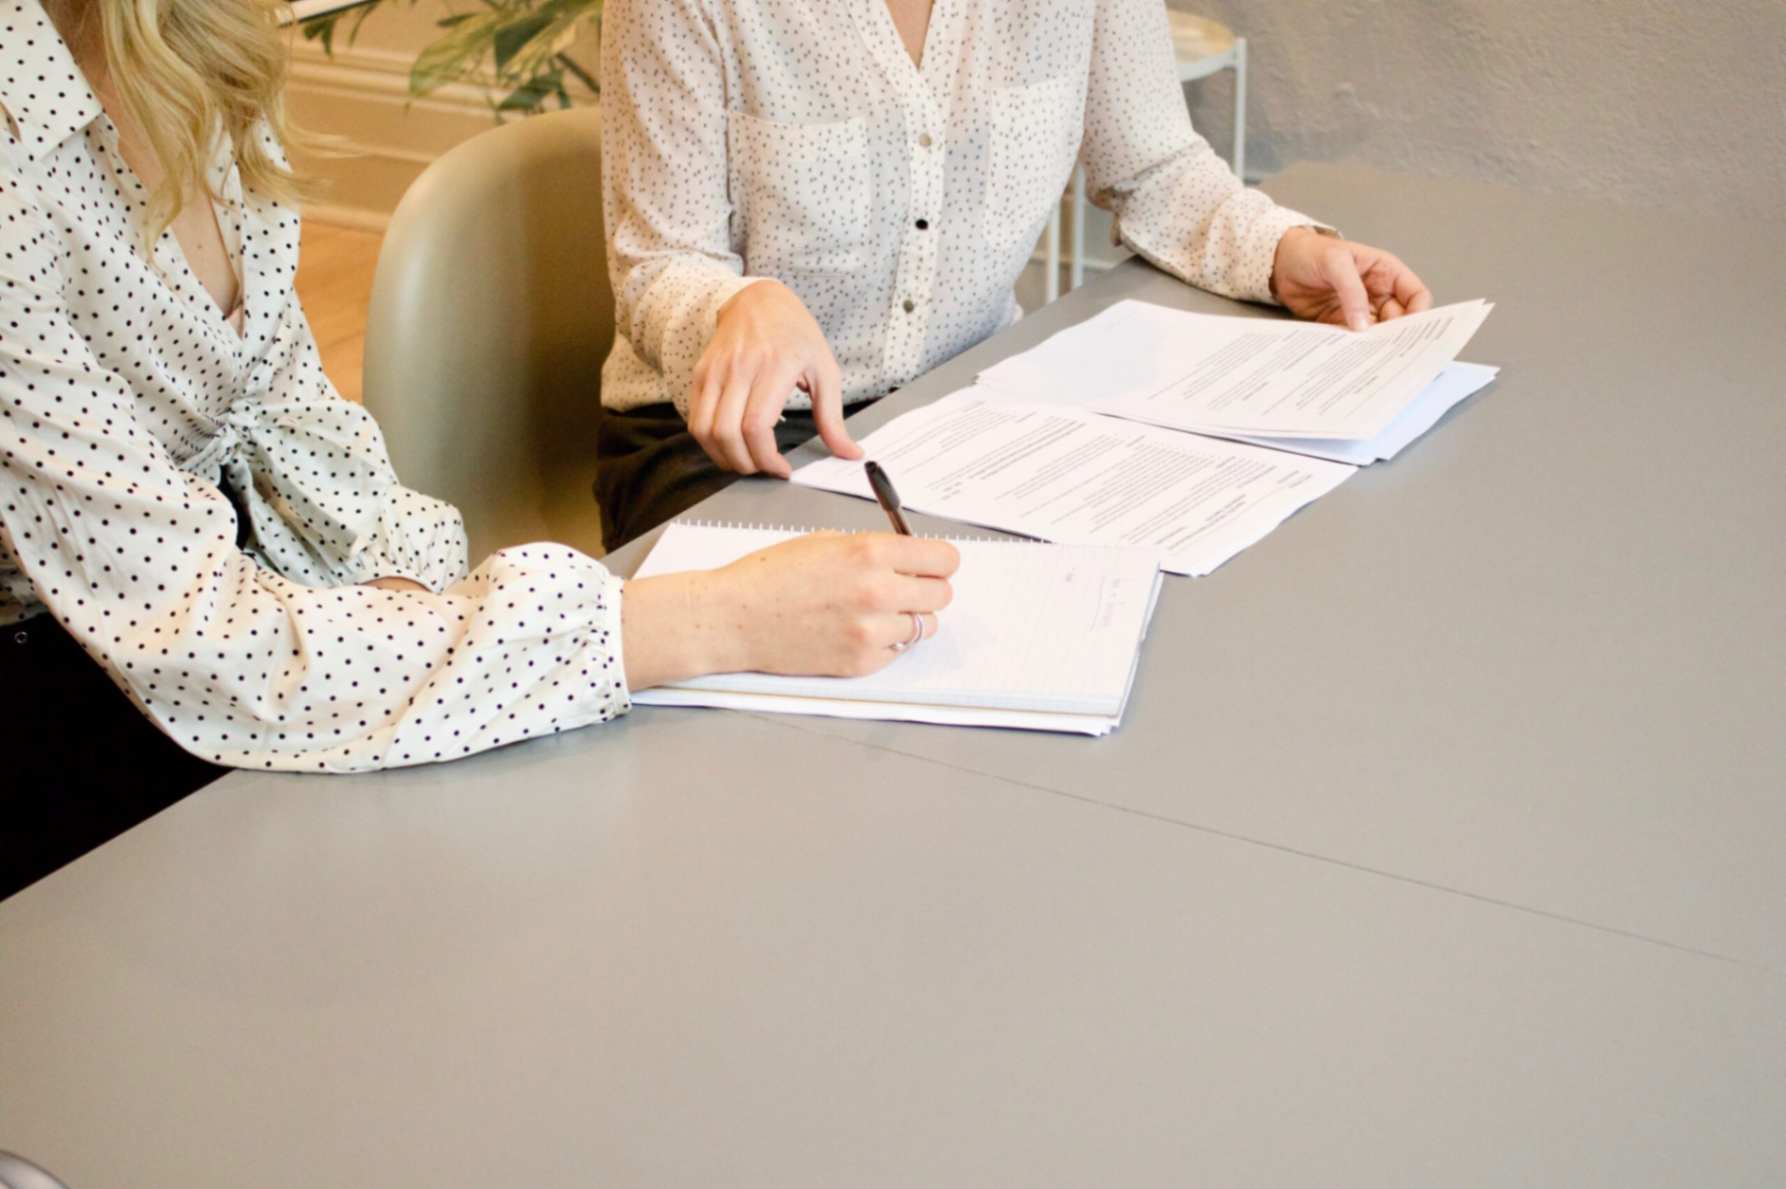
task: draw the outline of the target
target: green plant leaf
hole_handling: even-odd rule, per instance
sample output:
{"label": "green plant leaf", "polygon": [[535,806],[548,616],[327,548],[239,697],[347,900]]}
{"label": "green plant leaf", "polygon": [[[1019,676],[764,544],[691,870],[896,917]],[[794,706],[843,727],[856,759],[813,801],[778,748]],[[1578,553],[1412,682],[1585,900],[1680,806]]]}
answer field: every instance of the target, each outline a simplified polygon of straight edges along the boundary
{"label": "green plant leaf", "polygon": [[600,89],[599,82],[593,75],[572,57],[564,52],[555,56],[558,64],[564,68],[566,72],[579,81],[592,92],[599,93]]}
{"label": "green plant leaf", "polygon": [[519,19],[506,24],[496,30],[492,38],[492,57],[499,75],[526,45],[542,32],[553,27],[555,18],[549,13],[529,13]]}
{"label": "green plant leaf", "polygon": [[335,29],[341,17],[340,12],[300,22],[300,35],[306,40],[318,41],[326,55],[333,56],[333,38]]}
{"label": "green plant leaf", "polygon": [[603,0],[480,0],[483,9],[452,14],[436,22],[445,33],[422,50],[411,67],[409,89],[412,96],[424,96],[451,82],[469,81],[485,84],[492,80],[506,91],[500,101],[492,100],[494,114],[540,111],[548,99],[556,97],[562,107],[570,104],[566,75],[595,90],[595,78],[567,54],[586,24],[599,22]]}
{"label": "green plant leaf", "polygon": [[493,11],[472,14],[452,27],[446,35],[434,41],[423,50],[412,66],[409,79],[410,94],[423,97],[444,85],[462,79],[475,70],[488,51],[490,39],[495,28],[505,19],[503,13]]}
{"label": "green plant leaf", "polygon": [[549,96],[562,90],[562,80],[559,74],[548,72],[529,80],[509,93],[498,106],[498,112],[523,112],[530,114],[538,112]]}
{"label": "green plant leaf", "polygon": [[[382,0],[371,0],[373,1],[359,8],[355,11],[352,25],[348,33],[348,41],[350,45],[354,43],[361,29],[368,19],[379,6]],[[410,0],[412,7],[414,0]]]}
{"label": "green plant leaf", "polygon": [[[347,9],[299,21],[300,34],[304,39],[318,41],[326,55],[333,56],[335,35],[342,21],[349,19],[350,14]],[[365,22],[384,0],[370,0],[351,11],[351,23],[347,33],[347,43],[352,44]]]}

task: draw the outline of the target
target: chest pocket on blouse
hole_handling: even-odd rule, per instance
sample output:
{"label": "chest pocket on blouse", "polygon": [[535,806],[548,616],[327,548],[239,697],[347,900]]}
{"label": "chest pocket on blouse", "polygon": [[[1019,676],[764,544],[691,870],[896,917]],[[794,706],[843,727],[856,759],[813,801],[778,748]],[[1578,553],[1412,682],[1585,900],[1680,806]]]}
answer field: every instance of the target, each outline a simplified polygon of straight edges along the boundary
{"label": "chest pocket on blouse", "polygon": [[866,122],[862,119],[816,124],[788,124],[732,111],[729,120],[731,197],[743,230],[743,252],[748,272],[772,274],[785,271],[848,271],[866,266],[871,194]]}
{"label": "chest pocket on blouse", "polygon": [[1082,84],[1071,75],[995,91],[990,106],[991,147],[984,205],[984,238],[994,253],[1027,253],[1032,250],[1070,179],[1082,137]]}

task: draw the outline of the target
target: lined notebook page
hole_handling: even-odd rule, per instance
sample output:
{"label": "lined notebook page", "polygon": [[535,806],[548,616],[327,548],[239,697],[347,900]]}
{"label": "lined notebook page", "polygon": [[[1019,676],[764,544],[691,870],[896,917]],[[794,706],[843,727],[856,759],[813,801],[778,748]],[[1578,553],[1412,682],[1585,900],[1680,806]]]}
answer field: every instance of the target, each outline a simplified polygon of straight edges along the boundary
{"label": "lined notebook page", "polygon": [[[1111,717],[1121,714],[1161,576],[1153,552],[1130,548],[1059,546],[1025,542],[957,540],[963,563],[952,581],[955,598],[940,618],[940,632],[900,656],[878,673],[860,678],[799,678],[750,673],[713,676],[676,684],[674,691],[775,695],[789,700],[784,708],[753,701],[753,708],[827,713],[800,701],[831,700]],[[635,576],[719,567],[746,554],[798,535],[796,530],[676,522],[668,527]],[[690,705],[687,696],[667,696],[665,702]],[[650,704],[653,690],[635,699]]]}

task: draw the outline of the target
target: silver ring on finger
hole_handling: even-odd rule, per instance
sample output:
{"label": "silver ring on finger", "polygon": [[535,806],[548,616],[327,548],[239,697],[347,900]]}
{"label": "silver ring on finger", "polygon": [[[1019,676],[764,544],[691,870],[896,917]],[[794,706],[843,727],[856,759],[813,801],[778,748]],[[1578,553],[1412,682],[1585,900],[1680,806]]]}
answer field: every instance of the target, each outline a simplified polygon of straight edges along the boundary
{"label": "silver ring on finger", "polygon": [[924,634],[924,627],[922,618],[918,612],[907,612],[912,621],[913,635],[907,640],[893,643],[891,647],[894,652],[901,653],[920,642]]}

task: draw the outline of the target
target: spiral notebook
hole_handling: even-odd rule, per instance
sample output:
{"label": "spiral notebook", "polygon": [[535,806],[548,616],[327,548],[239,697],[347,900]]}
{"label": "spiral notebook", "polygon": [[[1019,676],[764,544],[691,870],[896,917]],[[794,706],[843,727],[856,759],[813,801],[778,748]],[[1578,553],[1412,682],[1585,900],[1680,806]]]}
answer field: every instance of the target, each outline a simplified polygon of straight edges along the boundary
{"label": "spiral notebook", "polygon": [[[791,677],[754,673],[716,675],[638,692],[633,700],[642,705],[720,707],[756,711],[1104,734],[1118,726],[1135,676],[1142,642],[1157,598],[1161,576],[1155,552],[1146,549],[970,539],[954,541],[961,554],[961,568],[952,580],[954,600],[939,618],[939,633],[900,655],[878,673],[858,678]],[[715,567],[809,530],[677,521],[668,526],[634,577]]]}

